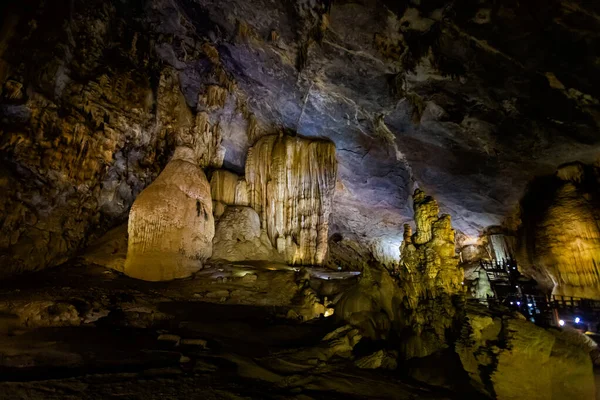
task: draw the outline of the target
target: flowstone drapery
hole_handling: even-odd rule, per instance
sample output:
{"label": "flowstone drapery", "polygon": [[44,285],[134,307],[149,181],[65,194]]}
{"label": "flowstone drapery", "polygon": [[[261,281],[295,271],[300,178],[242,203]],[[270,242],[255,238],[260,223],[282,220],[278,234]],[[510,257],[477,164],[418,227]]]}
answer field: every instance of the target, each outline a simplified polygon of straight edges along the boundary
{"label": "flowstone drapery", "polygon": [[327,251],[328,222],[332,207],[332,199],[335,187],[337,168],[334,143],[322,140],[278,135],[262,137],[249,151],[246,166],[246,180],[248,187],[250,204],[258,213],[261,219],[261,226],[266,229],[269,238],[278,251],[285,256],[286,261],[293,264],[310,265],[322,264]]}

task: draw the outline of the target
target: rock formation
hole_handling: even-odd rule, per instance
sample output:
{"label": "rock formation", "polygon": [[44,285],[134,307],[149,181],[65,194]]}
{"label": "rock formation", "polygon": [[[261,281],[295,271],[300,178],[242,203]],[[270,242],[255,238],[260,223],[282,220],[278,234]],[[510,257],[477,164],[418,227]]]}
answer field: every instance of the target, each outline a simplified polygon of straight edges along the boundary
{"label": "rock formation", "polygon": [[273,244],[289,263],[305,265],[317,265],[323,263],[327,250],[329,216],[332,210],[332,200],[336,180],[337,166],[334,143],[326,141],[278,135],[262,137],[249,151],[246,166],[246,180],[248,185],[250,205],[258,212],[261,222]]}
{"label": "rock formation", "polygon": [[543,329],[527,321],[523,317],[494,314],[484,310],[471,308],[468,312],[461,337],[456,345],[456,351],[460,357],[463,366],[469,375],[475,387],[487,395],[500,400],[519,399],[595,399],[594,379],[591,359],[586,348],[559,331]]}
{"label": "rock formation", "polygon": [[145,280],[156,281],[187,277],[202,267],[202,262],[212,255],[212,241],[214,234],[214,223],[209,184],[203,171],[198,166],[192,149],[178,146],[173,157],[158,178],[137,197],[130,211],[128,230],[129,238],[127,256],[124,271],[129,276]]}
{"label": "rock formation", "polygon": [[557,295],[561,295],[600,299],[600,184],[598,180],[600,170],[595,167],[576,163],[562,166],[554,176],[545,177],[533,182],[522,203],[521,216],[523,223],[521,227],[519,263],[524,273],[531,275],[539,282],[544,283]]}
{"label": "rock formation", "polygon": [[265,231],[261,228],[259,215],[252,208],[240,206],[228,206],[216,224],[212,258],[230,261],[261,260],[278,261],[283,261],[282,257],[273,247]]}
{"label": "rock formation", "polygon": [[406,358],[427,356],[445,347],[447,342],[446,331],[453,325],[464,296],[463,271],[458,264],[458,258],[455,253],[454,233],[449,215],[439,216],[439,209],[436,201],[418,188],[414,194],[414,203],[416,232],[412,235],[410,226],[405,224],[404,241],[402,245],[399,278],[400,289],[403,294],[399,312],[402,316],[399,328],[405,338],[403,353]]}

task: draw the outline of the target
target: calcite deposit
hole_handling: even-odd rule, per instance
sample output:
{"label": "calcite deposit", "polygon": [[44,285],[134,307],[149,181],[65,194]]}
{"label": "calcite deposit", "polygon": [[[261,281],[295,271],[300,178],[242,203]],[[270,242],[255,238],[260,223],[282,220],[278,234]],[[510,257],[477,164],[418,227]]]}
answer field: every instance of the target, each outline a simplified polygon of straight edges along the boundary
{"label": "calcite deposit", "polygon": [[402,323],[399,328],[405,338],[403,352],[406,358],[427,356],[445,347],[447,342],[446,333],[460,315],[461,304],[464,298],[465,287],[463,285],[464,274],[455,251],[455,237],[449,215],[439,215],[439,208],[435,200],[418,188],[413,195],[414,201],[416,232],[411,235],[410,225],[405,225],[404,241],[402,245],[398,279],[402,294],[399,312],[402,316]]}
{"label": "calcite deposit", "polygon": [[456,345],[456,350],[465,369],[476,387],[488,396],[501,400],[529,398],[534,399],[594,399],[596,390],[588,350],[582,341],[570,335],[538,327],[518,316],[498,315],[479,309],[469,309],[462,330],[462,334]]}
{"label": "calcite deposit", "polygon": [[284,262],[283,258],[272,245],[265,231],[261,228],[260,219],[257,213],[251,207],[237,206],[228,206],[216,224],[213,248],[212,258],[216,260],[238,261],[253,260],[262,260],[277,261]]}
{"label": "calcite deposit", "polygon": [[521,228],[519,261],[524,272],[533,276],[555,294],[596,299],[600,299],[600,207],[600,186],[598,182],[599,170],[595,167],[576,163],[563,166],[552,176],[542,178],[532,185],[522,204],[521,216],[523,223]]}
{"label": "calcite deposit", "polygon": [[246,167],[246,180],[248,185],[250,205],[257,211],[261,219],[261,226],[265,228],[272,243],[290,264],[318,265],[323,263],[327,250],[328,231],[337,171],[337,162],[333,143],[326,141],[280,135],[272,135],[261,138],[249,151]]}
{"label": "calcite deposit", "polygon": [[152,281],[160,281],[186,277],[202,268],[202,262],[212,255],[212,242],[214,235],[214,222],[210,192],[210,186],[204,173],[197,164],[193,150],[186,147],[179,147],[171,160],[156,180],[137,197],[130,211],[128,230],[129,237],[127,256],[123,272],[132,277]]}

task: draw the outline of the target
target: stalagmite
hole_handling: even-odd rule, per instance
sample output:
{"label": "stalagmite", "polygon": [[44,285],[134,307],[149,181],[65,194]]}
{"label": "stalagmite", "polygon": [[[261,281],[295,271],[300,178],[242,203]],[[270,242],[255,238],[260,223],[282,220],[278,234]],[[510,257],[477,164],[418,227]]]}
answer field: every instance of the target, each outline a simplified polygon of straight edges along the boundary
{"label": "stalagmite", "polygon": [[285,136],[272,135],[261,138],[249,151],[246,166],[246,177],[250,204],[258,213],[270,239],[273,244],[289,263],[307,265],[322,264],[327,251],[328,223],[336,180],[337,164],[334,144],[327,141]]}
{"label": "stalagmite", "polygon": [[129,238],[127,256],[124,273],[132,277],[152,281],[170,280],[189,276],[202,267],[202,261],[210,257],[212,250],[212,241],[214,234],[214,223],[209,184],[204,173],[197,163],[193,150],[186,147],[178,147],[172,159],[156,180],[137,197],[130,211],[128,228]]}
{"label": "stalagmite", "polygon": [[457,310],[457,301],[463,298],[464,290],[463,284],[464,274],[458,264],[459,260],[455,253],[455,236],[449,215],[438,216],[439,208],[435,200],[417,188],[414,194],[414,203],[416,232],[411,236],[410,225],[405,225],[405,239],[401,248],[401,263],[399,282],[403,296],[401,309],[404,344],[403,354],[406,358],[427,356],[445,347],[445,332],[453,323]]}

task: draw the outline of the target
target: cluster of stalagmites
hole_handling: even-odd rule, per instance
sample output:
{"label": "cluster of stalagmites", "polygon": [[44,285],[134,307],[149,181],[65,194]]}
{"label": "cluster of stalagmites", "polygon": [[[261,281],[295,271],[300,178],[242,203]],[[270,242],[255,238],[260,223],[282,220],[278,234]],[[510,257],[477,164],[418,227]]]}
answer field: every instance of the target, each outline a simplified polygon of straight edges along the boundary
{"label": "cluster of stalagmites", "polygon": [[413,196],[414,202],[416,232],[413,235],[410,225],[405,225],[404,240],[401,249],[401,259],[399,273],[399,282],[403,295],[401,306],[403,317],[402,331],[406,338],[404,351],[407,357],[416,356],[422,357],[433,353],[446,346],[446,330],[451,327],[457,310],[457,306],[463,298],[464,289],[463,284],[464,274],[459,265],[459,260],[455,253],[455,233],[451,226],[450,215],[439,216],[439,207],[434,199],[417,188]]}
{"label": "cluster of stalagmites", "polygon": [[573,163],[560,167],[554,178],[545,183],[541,193],[529,193],[530,205],[524,200],[522,210],[523,225],[521,235],[521,249],[519,261],[526,273],[531,274],[540,282],[551,280],[553,287],[553,294],[587,298],[600,299],[600,190],[600,172],[598,168],[578,163]]}
{"label": "cluster of stalagmites", "polygon": [[447,347],[446,333],[456,320],[457,311],[463,299],[463,272],[458,263],[458,258],[455,254],[454,233],[450,224],[450,217],[446,215],[439,217],[439,209],[435,201],[418,189],[414,195],[415,221],[417,230],[413,236],[409,225],[405,226],[405,236],[401,251],[401,263],[396,280],[385,270],[365,267],[359,285],[344,296],[336,305],[336,316],[362,328],[365,335],[377,339],[387,336],[390,330],[394,330],[401,338],[401,355],[407,359],[427,356]]}
{"label": "cluster of stalagmites", "polygon": [[285,261],[289,263],[315,265],[323,262],[327,249],[328,222],[336,176],[335,146],[330,142],[277,135],[261,138],[249,152],[246,168],[246,180],[223,168],[213,172],[209,184],[201,167],[206,166],[206,153],[199,153],[193,142],[186,141],[187,146],[178,147],[173,158],[155,182],[142,192],[133,205],[129,220],[129,241],[127,259],[124,272],[133,277],[149,280],[166,280],[188,276],[202,267],[202,262],[209,257],[231,261],[252,260]]}

